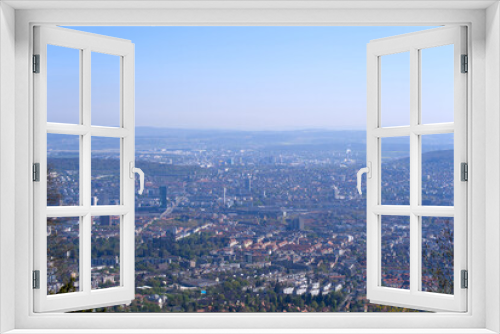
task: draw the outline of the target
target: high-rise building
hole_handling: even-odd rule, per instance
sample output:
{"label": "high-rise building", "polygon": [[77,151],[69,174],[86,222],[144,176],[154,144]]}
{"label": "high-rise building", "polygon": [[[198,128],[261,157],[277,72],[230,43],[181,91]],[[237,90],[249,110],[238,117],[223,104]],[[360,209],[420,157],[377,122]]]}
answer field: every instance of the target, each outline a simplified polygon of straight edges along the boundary
{"label": "high-rise building", "polygon": [[294,231],[303,231],[304,229],[304,218],[300,217],[298,217],[291,220],[288,225],[288,229]]}
{"label": "high-rise building", "polygon": [[250,192],[252,188],[251,180],[251,176],[249,176],[249,177],[245,179],[245,189]]}
{"label": "high-rise building", "polygon": [[165,186],[160,186],[159,191],[160,189],[160,207],[162,208],[166,208],[167,206],[167,187]]}

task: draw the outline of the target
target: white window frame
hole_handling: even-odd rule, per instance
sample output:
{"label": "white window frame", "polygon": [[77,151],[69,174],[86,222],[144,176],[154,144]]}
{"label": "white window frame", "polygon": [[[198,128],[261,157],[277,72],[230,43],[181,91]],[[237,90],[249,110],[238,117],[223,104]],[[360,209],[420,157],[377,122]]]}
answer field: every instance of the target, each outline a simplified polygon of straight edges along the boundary
{"label": "white window frame", "polygon": [[[134,176],[135,148],[134,86],[134,45],[131,41],[57,27],[35,26],[34,31],[34,52],[39,55],[39,73],[33,76],[34,88],[34,118],[34,162],[39,164],[39,181],[33,185],[34,217],[33,221],[34,233],[34,270],[39,270],[39,289],[34,289],[34,312],[68,311],[86,309],[91,305],[98,307],[131,303],[135,296],[135,192]],[[80,58],[80,119],[78,124],[70,124],[47,122],[47,44],[78,50]],[[72,293],[47,295],[47,221],[48,217],[79,217],[79,290]],[[79,206],[47,206],[47,134],[76,135],[79,139]],[[92,290],[91,264],[92,217],[105,216],[120,216],[119,231],[119,256],[120,266],[119,285],[111,288]],[[119,82],[119,127],[94,126],[91,118],[91,96],[92,56],[93,52],[117,56],[120,65]],[[119,140],[120,188],[120,205],[91,205],[91,165],[92,155],[91,140],[97,137],[115,138]]]}
{"label": "white window frame", "polygon": [[[461,287],[461,270],[467,270],[466,234],[467,220],[467,183],[461,180],[460,163],[467,163],[467,73],[461,73],[461,55],[467,55],[466,26],[448,26],[370,41],[367,48],[367,161],[371,176],[367,180],[367,299],[376,304],[410,307],[423,310],[442,310],[464,312],[467,308],[466,302],[467,290]],[[453,61],[454,117],[453,122],[446,123],[426,124],[421,123],[421,101],[422,81],[421,50],[445,45],[453,45]],[[454,293],[450,295],[437,293],[426,292],[422,290],[422,217],[453,217],[454,244],[453,249]],[[446,134],[454,134],[453,156],[454,174],[453,178],[454,200],[453,206],[438,206],[422,205],[421,197],[422,191],[421,177],[422,159],[421,143],[423,135]],[[409,289],[399,289],[382,286],[382,216],[407,216],[409,220],[409,272],[410,280]],[[409,57],[409,111],[410,121],[408,125],[382,127],[383,114],[381,96],[382,85],[380,80],[384,74],[382,60],[384,56],[408,51]],[[382,142],[389,137],[403,137],[409,139],[409,205],[384,205],[382,201]]]}
{"label": "white window frame", "polygon": [[[500,14],[497,1],[437,1],[406,1],[390,2],[380,1],[360,2],[284,2],[223,4],[219,2],[193,3],[180,4],[175,2],[93,2],[38,2],[8,1],[0,4],[0,128],[0,219],[0,267],[2,274],[0,278],[0,328],[2,332],[13,329],[15,333],[36,333],[43,329],[69,333],[79,329],[92,329],[94,333],[125,330],[129,333],[157,329],[172,333],[184,328],[190,332],[247,332],[251,329],[272,332],[321,332],[337,333],[349,327],[349,333],[412,332],[418,327],[422,333],[451,332],[483,333],[500,332],[500,264],[499,257],[500,231],[498,222],[500,218],[500,174],[498,168],[500,161],[500,117],[498,112],[500,105]],[[31,285],[32,255],[32,184],[30,180],[32,158],[32,76],[30,72],[33,24],[82,25],[352,25],[402,25],[466,24],[469,28],[469,52],[471,73],[468,77],[469,128],[470,176],[468,195],[470,199],[468,205],[469,225],[468,264],[469,272],[468,313],[405,314],[189,314],[34,314]],[[106,6],[113,8],[124,6],[143,8],[143,10],[127,9],[104,10]],[[13,10],[9,5],[25,9]],[[14,187],[15,199],[11,198]]]}

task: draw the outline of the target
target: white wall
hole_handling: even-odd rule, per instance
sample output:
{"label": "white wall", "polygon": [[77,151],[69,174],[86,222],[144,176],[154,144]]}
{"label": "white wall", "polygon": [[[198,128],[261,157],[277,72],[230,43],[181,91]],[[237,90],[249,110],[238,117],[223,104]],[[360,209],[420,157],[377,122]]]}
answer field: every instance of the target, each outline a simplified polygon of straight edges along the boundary
{"label": "white wall", "polygon": [[486,225],[486,256],[494,259],[486,267],[486,306],[486,328],[500,333],[500,287],[495,279],[500,276],[500,248],[498,242],[500,231],[500,160],[500,133],[499,129],[500,123],[500,57],[500,19],[499,4],[497,3],[487,8],[486,23],[486,71],[486,148],[486,174],[488,178],[486,185],[486,216],[489,221]]}
{"label": "white wall", "polygon": [[[15,62],[15,11],[9,6],[4,3],[0,3],[0,122],[0,254],[13,254],[14,250],[15,216],[14,194],[15,188],[14,176],[15,168],[14,130],[15,126],[15,106],[14,102],[15,92],[14,78]],[[14,256],[5,257],[0,256],[0,333],[14,328],[14,291]]]}

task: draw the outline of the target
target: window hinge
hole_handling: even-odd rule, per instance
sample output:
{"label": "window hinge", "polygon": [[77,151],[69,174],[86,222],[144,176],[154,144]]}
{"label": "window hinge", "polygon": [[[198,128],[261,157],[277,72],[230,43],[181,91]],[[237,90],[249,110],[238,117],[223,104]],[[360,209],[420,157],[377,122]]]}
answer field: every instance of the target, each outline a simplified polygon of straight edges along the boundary
{"label": "window hinge", "polygon": [[468,55],[462,54],[461,57],[461,73],[468,73]]}
{"label": "window hinge", "polygon": [[34,270],[33,273],[33,289],[40,289],[40,271],[38,270]]}
{"label": "window hinge", "polygon": [[33,181],[38,182],[40,181],[40,164],[38,163],[34,163],[33,166],[33,171],[32,169],[33,177]]}
{"label": "window hinge", "polygon": [[467,289],[468,287],[468,271],[466,270],[462,270],[461,273],[461,288],[463,289]]}
{"label": "window hinge", "polygon": [[468,164],[466,163],[461,163],[461,181],[468,181]]}
{"label": "window hinge", "polygon": [[33,73],[40,73],[40,55],[36,54],[34,54],[33,57]]}

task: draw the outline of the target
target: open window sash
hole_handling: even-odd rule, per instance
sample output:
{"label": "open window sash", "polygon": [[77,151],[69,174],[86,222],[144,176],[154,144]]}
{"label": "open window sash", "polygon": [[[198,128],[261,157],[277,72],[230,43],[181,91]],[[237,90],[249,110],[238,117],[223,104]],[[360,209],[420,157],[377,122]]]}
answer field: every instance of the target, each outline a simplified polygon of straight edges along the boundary
{"label": "open window sash", "polygon": [[[39,165],[39,181],[33,183],[34,199],[34,312],[63,312],[130,303],[134,298],[135,289],[134,246],[134,165],[134,44],[126,40],[55,27],[37,26],[34,30],[34,62],[33,66],[34,100],[34,163]],[[64,48],[79,53],[79,121],[75,124],[51,123],[47,121],[48,84],[47,59],[49,45]],[[47,206],[47,135],[72,135],[79,144],[77,181],[79,185],[79,200],[77,205],[69,206],[59,205]],[[119,104],[120,114],[118,127],[94,126],[91,120],[91,59],[93,52],[116,56],[119,61]],[[119,145],[119,200],[117,205],[96,205],[92,202],[91,145],[93,137],[115,138]],[[112,216],[119,245],[119,256],[111,257],[113,273],[103,278],[93,272],[99,264],[93,263],[93,242],[97,243],[93,229],[100,216]],[[72,250],[63,250],[65,255],[55,265],[52,256],[48,256],[49,247],[58,247],[58,243],[48,244],[48,238],[62,235],[61,240],[71,243]],[[69,219],[75,224],[72,238],[66,236],[55,226],[54,221]],[[67,268],[70,258],[78,258],[73,263],[73,268],[66,270],[65,280],[58,276],[57,265]],[[119,277],[119,282],[110,288],[113,277]],[[66,228],[67,234],[71,233],[72,227]],[[106,284],[97,285],[98,279]],[[49,282],[53,288],[49,289]]]}
{"label": "open window sash", "polygon": [[[467,54],[466,37],[466,27],[453,26],[434,29],[371,41],[367,46],[367,161],[369,168],[367,182],[367,297],[371,303],[433,311],[450,311],[463,312],[467,310],[467,290],[461,286],[461,271],[467,269],[467,182],[461,181],[461,163],[467,163],[467,120],[466,116],[467,102],[467,75],[462,67],[462,55]],[[421,119],[421,66],[422,50],[446,45],[453,45],[454,70],[453,85],[454,119],[453,123],[422,124]],[[422,217],[452,217],[454,222],[453,255],[453,294],[444,294],[422,289]],[[454,195],[454,206],[430,206],[422,205],[422,135],[454,133],[453,173]],[[410,86],[410,122],[409,126],[382,127],[381,94],[382,56],[395,54],[409,52]],[[408,137],[410,145],[410,176],[409,205],[382,205],[382,180],[381,175],[382,161],[382,139],[389,137]],[[409,222],[409,287],[383,285],[382,262],[382,216],[404,216]]]}

